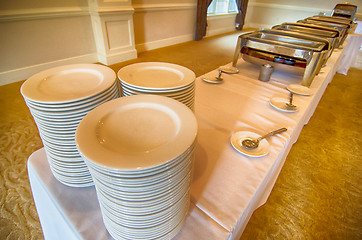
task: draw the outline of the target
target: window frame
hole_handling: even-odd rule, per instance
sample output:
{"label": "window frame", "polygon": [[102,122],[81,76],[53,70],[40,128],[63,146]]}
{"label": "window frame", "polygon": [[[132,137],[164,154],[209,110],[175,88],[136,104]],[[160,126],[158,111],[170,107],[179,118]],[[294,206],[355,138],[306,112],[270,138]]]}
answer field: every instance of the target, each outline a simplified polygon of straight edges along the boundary
{"label": "window frame", "polygon": [[[207,12],[207,16],[214,16],[225,15],[229,15],[238,14],[238,9],[236,8],[237,9],[233,11],[229,11],[230,6],[230,2],[233,1],[235,2],[235,0],[213,0],[210,4]],[[216,2],[219,1],[226,1],[228,5],[228,11],[226,12],[219,13],[215,13],[216,7]],[[209,11],[210,6],[211,7],[213,7],[213,10],[211,11]]]}

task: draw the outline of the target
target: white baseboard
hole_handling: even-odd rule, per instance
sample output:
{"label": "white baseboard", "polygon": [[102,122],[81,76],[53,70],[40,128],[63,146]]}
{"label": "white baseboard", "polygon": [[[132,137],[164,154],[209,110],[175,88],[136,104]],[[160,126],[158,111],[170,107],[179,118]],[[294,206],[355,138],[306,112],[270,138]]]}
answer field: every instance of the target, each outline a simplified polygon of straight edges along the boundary
{"label": "white baseboard", "polygon": [[99,53],[98,60],[98,61],[104,64],[109,65],[110,65],[128,60],[137,58],[137,53],[136,49],[130,49],[132,50],[127,50],[125,51],[107,54],[107,56],[103,56],[100,54]]}
{"label": "white baseboard", "polygon": [[216,29],[207,30],[206,37],[214,36],[217,35],[230,32],[235,31],[235,27],[231,26],[231,27],[220,28]]}
{"label": "white baseboard", "polygon": [[97,62],[97,54],[95,53],[93,54],[89,54],[60,60],[29,66],[8,71],[4,72],[0,72],[0,86],[28,79],[28,78],[37,73],[47,69],[63,65],[71,64],[84,63],[93,63]]}
{"label": "white baseboard", "polygon": [[148,42],[147,42],[140,44],[136,44],[135,48],[137,49],[137,52],[142,52],[150,50],[168,46],[185,42],[194,40],[193,39],[193,35],[191,34],[187,34],[189,35],[183,35],[175,37],[164,39]]}
{"label": "white baseboard", "polygon": [[242,27],[245,28],[249,28],[264,29],[270,28],[274,25],[263,24],[253,23],[244,23],[246,24]]}

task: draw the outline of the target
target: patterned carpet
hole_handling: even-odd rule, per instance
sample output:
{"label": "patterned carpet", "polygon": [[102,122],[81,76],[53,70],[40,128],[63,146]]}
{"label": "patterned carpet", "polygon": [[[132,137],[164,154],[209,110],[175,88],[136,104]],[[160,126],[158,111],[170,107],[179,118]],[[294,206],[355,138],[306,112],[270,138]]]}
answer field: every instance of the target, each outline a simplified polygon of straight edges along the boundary
{"label": "patterned carpet", "polygon": [[[362,136],[362,107],[360,103],[362,96],[361,78],[362,71],[352,67],[347,76],[337,74],[327,89],[313,117],[303,130],[297,142],[291,151],[267,203],[255,212],[249,222],[241,239],[362,239]],[[21,82],[0,86],[0,233],[0,239],[43,239],[42,233],[32,196],[26,169],[26,162],[30,154],[43,146],[36,127],[20,93]],[[177,63],[193,69],[198,76],[231,61],[238,33],[215,38],[209,38],[199,42],[191,42],[140,54],[138,61],[161,61]],[[110,66],[116,71],[121,67],[135,61],[130,61]]]}
{"label": "patterned carpet", "polygon": [[0,86],[0,106],[1,110],[0,123],[0,210],[0,239],[42,239],[43,237],[40,225],[32,196],[27,173],[26,161],[31,153],[43,146],[35,124],[24,102],[19,90],[22,82]]}

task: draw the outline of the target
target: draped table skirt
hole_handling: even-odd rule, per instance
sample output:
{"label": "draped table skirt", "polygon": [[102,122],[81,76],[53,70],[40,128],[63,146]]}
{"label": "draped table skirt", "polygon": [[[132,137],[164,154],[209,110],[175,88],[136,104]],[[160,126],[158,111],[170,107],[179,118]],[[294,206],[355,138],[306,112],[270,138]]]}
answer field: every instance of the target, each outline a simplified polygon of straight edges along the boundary
{"label": "draped table skirt", "polygon": [[[191,205],[185,225],[174,239],[200,240],[225,239],[239,239],[253,212],[266,202],[292,145],[296,142],[303,127],[313,114],[324,92],[337,70],[347,68],[341,60],[344,55],[360,47],[355,44],[348,44],[350,36],[344,43],[344,48],[335,50],[324,68],[314,79],[310,87],[313,92],[311,96],[294,95],[294,102],[299,108],[298,112],[288,113],[278,111],[269,104],[269,100],[274,97],[289,98],[289,92],[286,88],[288,84],[301,83],[302,75],[275,71],[269,82],[258,81],[259,68],[240,59],[237,65],[239,74],[223,74],[224,82],[220,84],[210,84],[201,80],[203,76],[218,76],[217,69],[197,78],[195,94],[195,114],[199,125],[197,144],[195,152],[194,173],[191,188]],[[44,149],[42,148],[33,153],[28,160],[28,173],[32,191],[45,239],[111,239],[104,226],[94,187],[80,188],[72,188],[59,183],[52,175],[47,161]],[[236,151],[230,143],[230,136],[237,131],[250,131],[261,135],[281,127],[286,127],[288,131],[268,139],[270,151],[266,156],[255,158],[245,156]]]}

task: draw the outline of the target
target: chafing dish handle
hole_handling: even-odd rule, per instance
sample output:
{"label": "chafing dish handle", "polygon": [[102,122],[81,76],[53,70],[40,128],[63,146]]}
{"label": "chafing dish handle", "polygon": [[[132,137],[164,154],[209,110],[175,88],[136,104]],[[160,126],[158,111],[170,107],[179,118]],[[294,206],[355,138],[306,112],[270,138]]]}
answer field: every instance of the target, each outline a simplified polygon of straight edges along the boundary
{"label": "chafing dish handle", "polygon": [[249,31],[244,33],[240,35],[239,35],[235,51],[233,60],[232,65],[234,67],[236,67],[237,62],[239,58],[241,49],[242,36],[255,32],[253,31]]}

